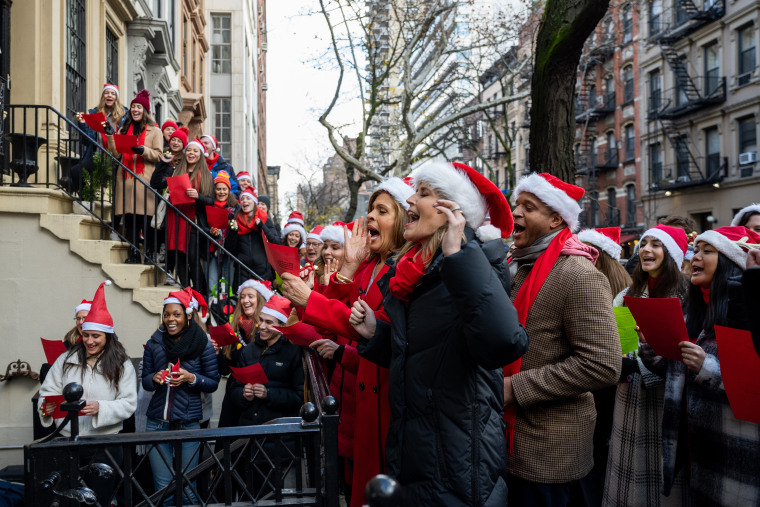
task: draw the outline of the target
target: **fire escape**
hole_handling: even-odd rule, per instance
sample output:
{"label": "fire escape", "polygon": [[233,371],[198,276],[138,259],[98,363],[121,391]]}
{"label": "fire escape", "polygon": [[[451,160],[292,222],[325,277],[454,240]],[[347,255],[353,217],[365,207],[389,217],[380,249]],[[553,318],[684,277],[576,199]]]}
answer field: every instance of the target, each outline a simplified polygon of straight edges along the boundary
{"label": "fire escape", "polygon": [[692,0],[674,0],[674,8],[668,13],[670,18],[657,25],[650,18],[650,25],[653,25],[652,41],[657,43],[674,77],[675,86],[664,92],[650,93],[648,115],[648,121],[657,121],[675,153],[676,165],[666,169],[658,168],[656,175],[650,162],[650,191],[669,190],[719,182],[725,176],[728,164],[726,159],[720,160],[720,156],[709,155],[705,157],[698,157],[698,151],[687,134],[682,131],[688,126],[687,116],[704,108],[723,103],[726,99],[726,77],[718,75],[718,68],[705,70],[704,76],[693,76],[686,63],[686,56],[678,51],[674,46],[681,40],[702,27],[722,17],[725,13],[724,0],[705,0],[702,8],[697,7]]}

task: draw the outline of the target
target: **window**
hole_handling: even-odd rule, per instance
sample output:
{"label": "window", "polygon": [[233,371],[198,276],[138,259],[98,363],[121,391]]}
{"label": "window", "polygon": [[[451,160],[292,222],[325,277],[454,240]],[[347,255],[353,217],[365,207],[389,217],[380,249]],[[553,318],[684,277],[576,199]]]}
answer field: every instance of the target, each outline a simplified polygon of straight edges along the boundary
{"label": "window", "polygon": [[604,82],[605,104],[607,109],[614,109],[616,104],[615,103],[615,85],[614,81],[613,76],[608,76]]}
{"label": "window", "polygon": [[591,216],[589,221],[592,227],[599,227],[600,223],[599,218],[599,211],[598,192],[592,190],[590,197],[590,212]]}
{"label": "window", "polygon": [[86,70],[85,21],[86,17],[85,0],[66,0],[66,107],[69,118],[74,119],[77,112],[86,111]]}
{"label": "window", "polygon": [[626,188],[626,224],[633,225],[636,223],[636,194],[634,185],[628,185]]}
{"label": "window", "polygon": [[624,127],[625,145],[625,162],[633,161],[635,158],[635,130],[633,124],[629,124]]}
{"label": "window", "polygon": [[618,163],[618,157],[616,144],[616,140],[613,132],[608,132],[606,138],[607,136],[607,160],[605,161],[608,165],[612,166],[612,165],[616,166]]}
{"label": "window", "polygon": [[618,215],[617,210],[616,203],[616,192],[615,188],[609,188],[607,192],[608,206],[608,226],[615,226],[619,225]]}
{"label": "window", "polygon": [[118,85],[118,40],[112,31],[106,27],[106,82],[112,84]]}
{"label": "window", "polygon": [[663,179],[661,151],[660,143],[656,143],[649,146],[649,153],[651,173],[651,181],[652,185],[658,185]]}
{"label": "window", "polygon": [[588,109],[592,109],[596,108],[597,104],[597,93],[595,84],[591,83],[588,88]]}
{"label": "window", "polygon": [[738,129],[739,153],[751,152],[752,151],[757,151],[757,143],[756,124],[754,116],[749,116],[738,120]]}
{"label": "window", "polygon": [[494,182],[493,182],[499,189],[500,173],[500,172],[497,168],[494,172]]}
{"label": "window", "polygon": [[623,70],[624,90],[624,105],[634,101],[634,88],[633,71],[633,67],[629,65]]}
{"label": "window", "polygon": [[192,44],[192,51],[191,55],[192,61],[192,87],[193,91],[197,91],[197,82],[196,61],[198,53],[197,50],[197,41],[196,37],[193,37]]}
{"label": "window", "polygon": [[188,65],[187,62],[187,47],[188,25],[188,21],[187,17],[183,17],[183,23],[182,27],[183,31],[182,50],[182,59],[183,57],[182,71],[185,76],[187,76]]}
{"label": "window", "polygon": [[686,182],[690,181],[690,168],[691,154],[689,150],[686,138],[683,136],[675,138],[676,152],[676,159],[677,181],[680,182]]}
{"label": "window", "polygon": [[162,103],[158,102],[154,104],[154,112],[153,116],[155,121],[156,121],[157,125],[162,125],[163,123]]}
{"label": "window", "polygon": [[654,0],[649,3],[649,33],[650,37],[658,33],[662,30],[662,0]]}
{"label": "window", "polygon": [[752,25],[750,25],[738,30],[738,71],[737,84],[742,85],[747,84],[750,80],[751,74],[755,69],[755,46],[753,34]]}
{"label": "window", "polygon": [[632,9],[630,4],[623,7],[622,17],[623,25],[623,43],[628,43],[632,41],[632,29],[633,25],[632,16]]}
{"label": "window", "polygon": [[598,159],[598,144],[596,139],[592,137],[590,145],[590,156],[591,160],[590,160],[592,165],[595,165]]}
{"label": "window", "polygon": [[720,167],[720,136],[717,126],[705,129],[705,151],[706,155],[705,170],[704,174],[706,178],[710,178],[717,173]]}
{"label": "window", "polygon": [[661,87],[660,70],[655,70],[649,73],[649,112],[655,112],[659,110],[661,106]]}
{"label": "window", "polygon": [[230,27],[231,19],[229,15],[212,15],[212,38],[211,42],[212,50],[212,56],[211,69],[213,74],[227,74],[231,73],[231,29]]}
{"label": "window", "polygon": [[214,134],[217,139],[220,151],[227,160],[230,160],[232,156],[231,149],[231,98],[212,98],[213,111],[212,112],[214,124]]}
{"label": "window", "polygon": [[704,60],[705,90],[705,95],[709,96],[716,92],[720,85],[720,81],[719,52],[717,42],[704,47]]}

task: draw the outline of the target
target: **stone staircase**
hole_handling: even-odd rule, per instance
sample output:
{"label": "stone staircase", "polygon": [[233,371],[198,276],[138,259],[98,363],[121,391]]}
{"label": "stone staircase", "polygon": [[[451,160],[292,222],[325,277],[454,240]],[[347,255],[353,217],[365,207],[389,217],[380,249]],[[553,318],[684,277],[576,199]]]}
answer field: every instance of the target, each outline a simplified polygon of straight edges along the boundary
{"label": "stone staircase", "polygon": [[38,214],[40,227],[62,240],[68,241],[70,251],[89,263],[99,265],[107,278],[120,288],[132,291],[132,300],[141,305],[148,311],[156,315],[160,315],[163,301],[170,287],[163,285],[165,278],[163,272],[158,271],[157,288],[154,282],[155,272],[153,266],[138,264],[124,264],[129,248],[127,244],[119,241],[101,240],[101,223],[90,215],[62,191],[43,188],[22,188],[2,186],[0,190],[0,212]]}

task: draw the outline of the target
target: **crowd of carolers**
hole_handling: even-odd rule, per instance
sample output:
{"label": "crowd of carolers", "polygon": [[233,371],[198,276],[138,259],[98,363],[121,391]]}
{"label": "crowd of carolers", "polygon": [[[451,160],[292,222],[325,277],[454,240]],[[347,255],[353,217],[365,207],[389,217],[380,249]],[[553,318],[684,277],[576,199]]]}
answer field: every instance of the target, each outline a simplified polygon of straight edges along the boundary
{"label": "crowd of carolers", "polygon": [[[641,234],[634,256],[622,265],[619,228],[577,231],[583,189],[544,173],[523,176],[514,190],[512,209],[499,188],[466,165],[435,162],[419,168],[406,180],[391,178],[378,185],[369,200],[366,216],[350,224],[337,224],[305,232],[302,214],[293,212],[278,238],[265,211],[256,207],[256,193],[230,167],[211,176],[214,166],[204,161],[204,139],[187,142],[180,128],[168,136],[176,174],[191,173],[197,200],[217,189],[213,205],[226,206],[237,175],[241,207],[234,214],[238,230],[229,230],[224,242],[266,280],[239,280],[231,316],[209,315],[214,325],[229,320],[241,343],[220,347],[208,336],[205,276],[190,274],[193,287],[170,293],[164,303],[162,324],[147,341],[138,374],[116,336],[100,285],[93,300],[75,307],[76,326],[65,336],[69,350],[52,365],[41,387],[42,423],[53,424],[43,396],[57,394],[70,380],[83,383],[87,404],[80,417],[81,434],[115,434],[133,413],[138,430],[156,431],[202,427],[210,419],[212,394],[232,368],[260,363],[269,381],[262,384],[243,384],[230,375],[222,394],[219,426],[252,425],[295,414],[305,399],[302,348],[286,339],[293,324],[330,367],[330,392],[340,401],[339,451],[344,492],[349,506],[365,505],[364,484],[377,473],[386,473],[400,481],[403,505],[433,506],[632,505],[760,505],[760,425],[735,418],[726,396],[714,326],[748,329],[760,351],[760,320],[751,312],[760,306],[760,203],[747,206],[736,215],[731,225],[699,233],[688,218],[671,217]],[[657,356],[638,327],[638,349],[623,355],[613,307],[626,305],[624,297],[679,298],[690,340],[679,342],[680,361]],[[301,276],[283,273],[277,283],[261,246],[261,234],[302,249]],[[172,474],[156,448],[149,455],[156,489],[169,483]],[[150,107],[137,96],[122,130],[131,131]],[[197,444],[187,443],[182,455],[189,466],[198,461]],[[196,500],[188,489],[185,501]]]}

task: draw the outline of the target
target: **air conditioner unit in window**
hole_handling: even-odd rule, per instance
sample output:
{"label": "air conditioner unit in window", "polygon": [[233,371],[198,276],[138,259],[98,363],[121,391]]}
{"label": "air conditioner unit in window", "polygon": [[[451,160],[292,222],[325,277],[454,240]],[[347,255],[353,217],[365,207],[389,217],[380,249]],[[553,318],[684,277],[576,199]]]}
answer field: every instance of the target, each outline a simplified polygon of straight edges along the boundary
{"label": "air conditioner unit in window", "polygon": [[757,151],[753,151],[749,152],[744,152],[739,154],[739,164],[744,165],[751,164],[757,162],[758,157],[757,156]]}
{"label": "air conditioner unit in window", "polygon": [[267,83],[262,83],[261,88],[261,89],[265,91],[268,90],[268,86]]}
{"label": "air conditioner unit in window", "polygon": [[268,44],[267,42],[263,42],[261,45],[261,49],[264,51],[267,51],[268,49]]}

